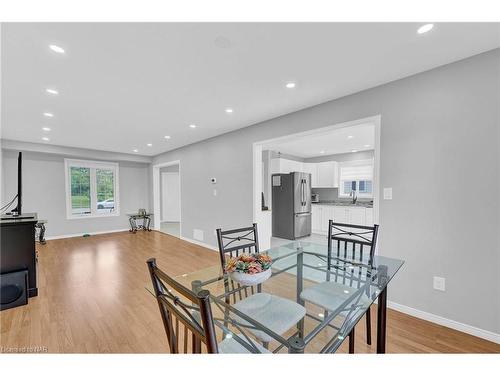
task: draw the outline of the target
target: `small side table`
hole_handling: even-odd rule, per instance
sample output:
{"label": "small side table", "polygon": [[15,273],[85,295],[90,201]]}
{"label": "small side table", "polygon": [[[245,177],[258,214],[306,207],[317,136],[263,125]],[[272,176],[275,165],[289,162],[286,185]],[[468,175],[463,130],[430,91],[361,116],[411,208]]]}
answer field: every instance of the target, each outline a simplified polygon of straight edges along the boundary
{"label": "small side table", "polygon": [[[130,232],[135,233],[139,230],[141,229],[147,231],[151,231],[150,226],[151,222],[151,218],[153,215],[152,213],[148,213],[142,214],[135,213],[133,214],[126,214],[129,218],[130,228],[131,226]],[[142,220],[142,224],[137,224],[137,220]]]}
{"label": "small side table", "polygon": [[46,231],[45,224],[49,221],[45,220],[38,220],[38,221],[35,225],[35,230],[38,231],[38,240],[40,244],[46,244],[45,237],[44,239],[45,231]]}

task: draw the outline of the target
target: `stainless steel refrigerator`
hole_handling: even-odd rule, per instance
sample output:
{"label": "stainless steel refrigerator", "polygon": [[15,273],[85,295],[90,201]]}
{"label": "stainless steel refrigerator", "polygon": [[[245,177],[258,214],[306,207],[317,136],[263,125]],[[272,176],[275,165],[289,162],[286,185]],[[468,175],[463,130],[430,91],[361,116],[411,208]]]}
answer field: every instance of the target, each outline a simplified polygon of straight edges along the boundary
{"label": "stainless steel refrigerator", "polygon": [[288,174],[272,174],[272,236],[289,239],[295,239],[311,235],[311,173],[293,172]]}

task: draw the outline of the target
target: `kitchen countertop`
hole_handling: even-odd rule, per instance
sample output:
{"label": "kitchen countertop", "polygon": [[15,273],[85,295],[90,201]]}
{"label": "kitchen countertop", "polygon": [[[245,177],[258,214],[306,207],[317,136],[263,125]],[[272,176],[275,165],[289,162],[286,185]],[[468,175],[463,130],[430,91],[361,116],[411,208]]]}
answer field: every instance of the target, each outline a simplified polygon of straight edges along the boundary
{"label": "kitchen countertop", "polygon": [[324,205],[339,206],[352,207],[373,208],[373,203],[371,202],[359,201],[354,204],[349,201],[321,201],[319,202],[312,202],[312,204],[317,205]]}

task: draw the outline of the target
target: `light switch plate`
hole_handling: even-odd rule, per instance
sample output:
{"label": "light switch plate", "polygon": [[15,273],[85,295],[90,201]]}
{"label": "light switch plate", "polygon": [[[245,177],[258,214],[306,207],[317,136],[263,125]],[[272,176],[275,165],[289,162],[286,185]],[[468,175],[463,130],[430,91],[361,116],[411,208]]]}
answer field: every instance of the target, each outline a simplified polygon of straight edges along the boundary
{"label": "light switch plate", "polygon": [[390,188],[384,188],[383,191],[383,196],[384,200],[392,200],[392,188],[388,187]]}

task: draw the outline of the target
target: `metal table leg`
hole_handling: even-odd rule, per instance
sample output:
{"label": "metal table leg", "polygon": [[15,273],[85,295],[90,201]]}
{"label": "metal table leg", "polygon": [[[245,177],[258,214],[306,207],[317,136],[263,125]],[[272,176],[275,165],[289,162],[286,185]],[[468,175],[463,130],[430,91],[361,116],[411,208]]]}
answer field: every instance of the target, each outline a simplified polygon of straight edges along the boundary
{"label": "metal table leg", "polygon": [[129,221],[131,227],[130,232],[135,233],[137,231],[136,222],[135,224],[135,220],[132,216],[131,218],[130,216]]}
{"label": "metal table leg", "polygon": [[42,223],[38,225],[40,225],[39,242],[42,244],[46,244],[46,242],[44,236],[46,230],[45,225],[46,224]]}
{"label": "metal table leg", "polygon": [[287,340],[289,345],[288,352],[291,354],[300,354],[304,353],[305,345],[303,339],[295,337],[292,337]]}
{"label": "metal table leg", "polygon": [[382,354],[386,352],[386,331],[387,309],[387,287],[385,287],[379,295],[378,298],[378,305],[377,328],[377,353]]}
{"label": "metal table leg", "polygon": [[354,326],[349,334],[349,352],[350,354],[354,354],[355,350],[355,328]]}

